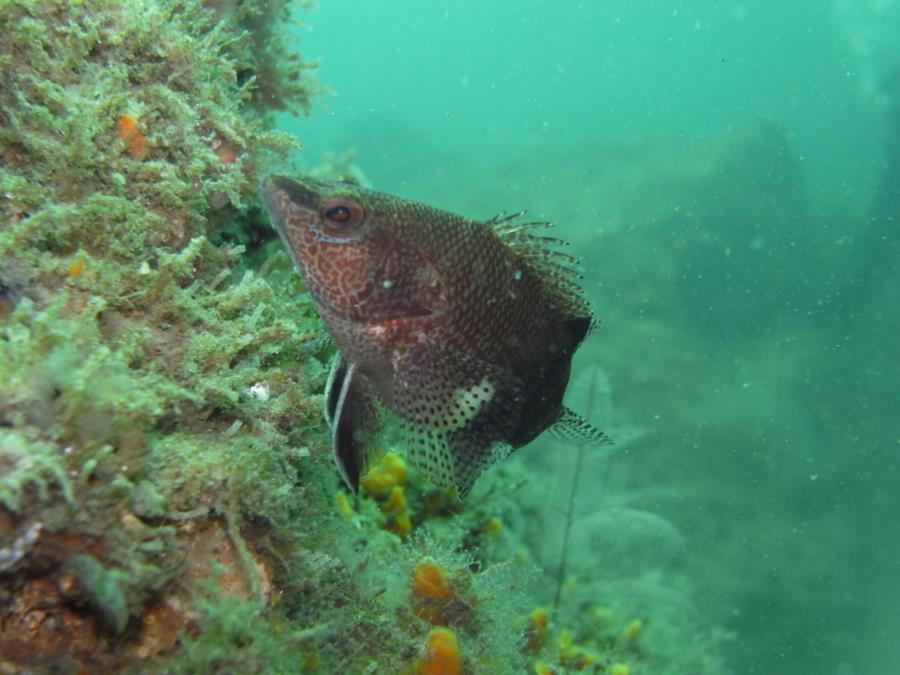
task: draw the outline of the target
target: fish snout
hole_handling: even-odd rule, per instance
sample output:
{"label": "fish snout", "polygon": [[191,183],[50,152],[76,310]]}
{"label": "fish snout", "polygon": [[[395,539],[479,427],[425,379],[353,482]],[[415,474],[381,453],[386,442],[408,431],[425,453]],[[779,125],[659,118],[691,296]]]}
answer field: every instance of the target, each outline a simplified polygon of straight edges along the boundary
{"label": "fish snout", "polygon": [[320,196],[318,192],[307,187],[300,182],[290,177],[278,175],[270,175],[265,178],[261,185],[261,192],[268,211],[277,227],[281,229],[289,213],[294,213],[308,211],[317,212]]}

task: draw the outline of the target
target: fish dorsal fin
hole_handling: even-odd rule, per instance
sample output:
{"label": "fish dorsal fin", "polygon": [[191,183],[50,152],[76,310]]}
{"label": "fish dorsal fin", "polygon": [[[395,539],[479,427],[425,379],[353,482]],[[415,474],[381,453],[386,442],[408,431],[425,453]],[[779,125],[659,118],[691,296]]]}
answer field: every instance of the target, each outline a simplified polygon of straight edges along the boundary
{"label": "fish dorsal fin", "polygon": [[572,316],[592,316],[591,310],[580,284],[583,277],[579,259],[560,250],[569,245],[565,240],[537,234],[537,231],[552,228],[553,224],[547,221],[517,222],[526,212],[522,211],[510,214],[501,213],[486,221],[498,237],[534,271],[544,282],[547,289],[562,313]]}
{"label": "fish dorsal fin", "polygon": [[560,441],[575,445],[613,445],[613,440],[603,432],[597,429],[581,416],[565,406],[559,418],[549,429],[550,433]]}

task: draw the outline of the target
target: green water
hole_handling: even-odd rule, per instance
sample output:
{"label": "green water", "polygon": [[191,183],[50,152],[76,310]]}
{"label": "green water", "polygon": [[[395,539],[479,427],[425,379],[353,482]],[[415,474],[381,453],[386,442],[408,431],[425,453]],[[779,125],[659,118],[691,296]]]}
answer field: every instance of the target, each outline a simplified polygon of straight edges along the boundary
{"label": "green water", "polygon": [[[554,220],[585,262],[586,285],[603,325],[581,350],[575,372],[599,366],[607,374],[615,400],[605,425],[645,430],[637,441],[612,457],[591,458],[605,478],[584,481],[580,494],[587,504],[625,503],[666,520],[685,544],[676,561],[654,553],[659,537],[617,546],[615,521],[604,535],[578,537],[572,561],[585,601],[604,602],[604,576],[679,575],[689,611],[734,633],[724,650],[734,673],[900,673],[900,457],[900,399],[898,393],[900,272],[900,2],[885,0],[717,2],[474,2],[326,0],[297,33],[306,57],[321,60],[320,79],[332,90],[306,119],[281,121],[306,144],[296,160],[301,169],[316,166],[324,154],[356,149],[356,162],[374,187],[478,218],[517,208]],[[547,455],[538,443],[511,460],[566,473],[570,457]],[[679,621],[671,611],[656,621]]]}

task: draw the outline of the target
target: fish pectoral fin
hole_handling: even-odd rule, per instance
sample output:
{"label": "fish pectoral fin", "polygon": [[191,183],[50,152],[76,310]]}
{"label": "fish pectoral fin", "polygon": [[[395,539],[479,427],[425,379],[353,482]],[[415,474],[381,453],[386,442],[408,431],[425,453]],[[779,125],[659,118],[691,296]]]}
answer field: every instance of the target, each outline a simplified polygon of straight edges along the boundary
{"label": "fish pectoral fin", "polygon": [[355,493],[359,490],[360,475],[366,470],[372,445],[370,441],[378,425],[378,414],[373,397],[366,383],[359,376],[355,364],[346,362],[338,356],[332,367],[326,392],[326,416],[331,427],[333,456],[343,482]]}
{"label": "fish pectoral fin", "polygon": [[332,428],[338,401],[347,371],[347,363],[338,352],[331,361],[329,373],[325,389],[325,416],[330,429]]}
{"label": "fish pectoral fin", "polygon": [[550,427],[549,431],[554,437],[563,442],[575,445],[584,445],[588,444],[599,445],[613,445],[614,441],[605,433],[597,429],[581,416],[565,406],[560,416]]}

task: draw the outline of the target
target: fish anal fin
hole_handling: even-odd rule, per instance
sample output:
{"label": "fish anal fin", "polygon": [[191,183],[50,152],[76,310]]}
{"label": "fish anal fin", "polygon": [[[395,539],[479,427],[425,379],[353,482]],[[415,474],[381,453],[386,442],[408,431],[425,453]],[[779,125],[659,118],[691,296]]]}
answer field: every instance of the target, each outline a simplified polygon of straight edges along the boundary
{"label": "fish anal fin", "polygon": [[597,429],[582,417],[565,406],[561,415],[549,429],[550,433],[560,441],[574,445],[613,445],[613,440],[605,433]]}
{"label": "fish anal fin", "polygon": [[409,452],[409,458],[415,467],[437,486],[453,491],[460,500],[465,498],[480,475],[488,468],[499,462],[511,452],[511,446],[502,442],[486,443],[476,435],[472,435],[469,430],[461,429],[447,434],[428,432],[408,427],[406,441]]}

